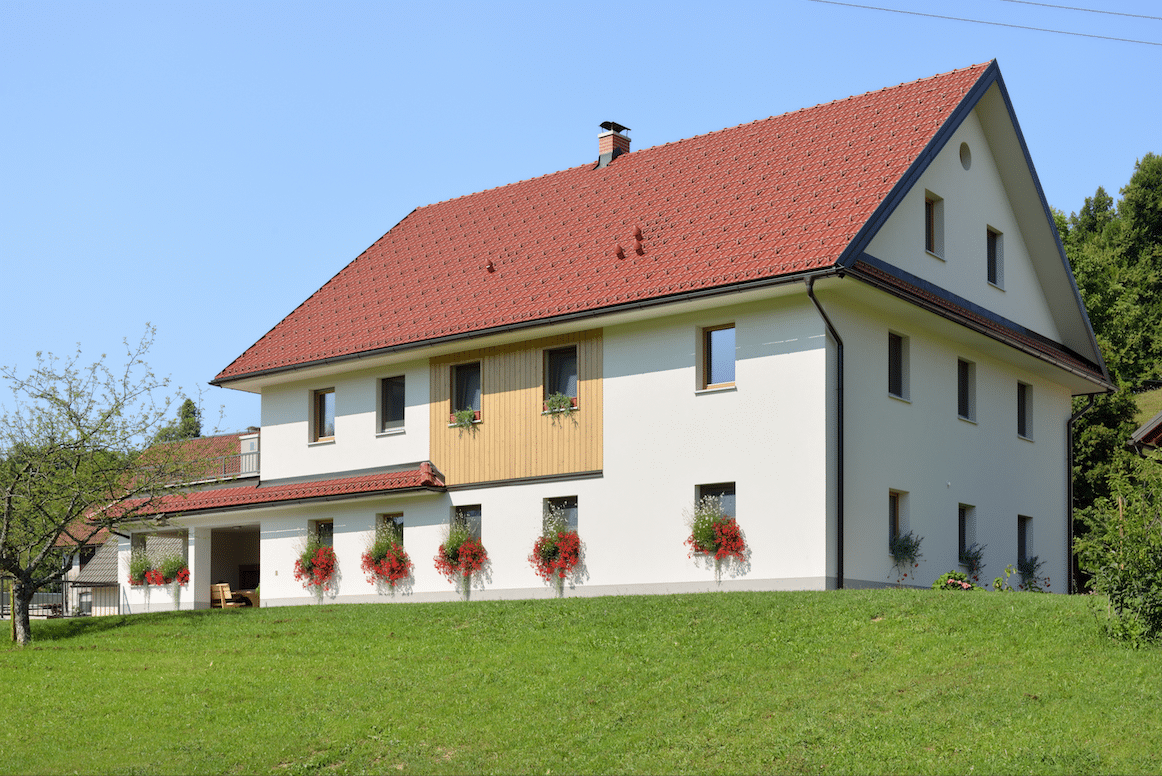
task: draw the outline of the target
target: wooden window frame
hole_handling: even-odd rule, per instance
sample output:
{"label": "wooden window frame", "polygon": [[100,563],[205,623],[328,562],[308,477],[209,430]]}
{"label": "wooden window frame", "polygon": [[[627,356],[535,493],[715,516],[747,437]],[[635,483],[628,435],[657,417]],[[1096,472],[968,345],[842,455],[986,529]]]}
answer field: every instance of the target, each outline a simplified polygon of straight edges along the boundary
{"label": "wooden window frame", "polygon": [[[406,411],[406,375],[395,375],[380,379],[379,404],[379,424],[378,433],[398,432],[404,430]],[[399,409],[399,418],[392,417],[389,392],[394,382],[398,380],[403,389],[403,400]]]}
{"label": "wooden window frame", "polygon": [[572,344],[544,349],[542,363],[542,388],[543,410],[548,411],[547,404],[544,404],[555,391],[550,391],[550,386],[553,382],[554,372],[554,359],[570,351],[572,352],[574,369],[574,390],[572,394],[564,394],[569,396],[573,408],[577,408],[580,383],[580,366],[579,349],[577,344]]}
{"label": "wooden window frame", "polygon": [[[316,442],[334,440],[335,436],[336,414],[336,405],[335,388],[329,388],[312,391],[311,416],[311,441]],[[328,400],[328,396],[331,403],[331,434],[325,434],[327,417],[326,406]]]}
{"label": "wooden window frame", "polygon": [[[736,387],[737,372],[737,327],[735,322],[727,323],[701,328],[699,349],[700,361],[699,389],[708,390]],[[712,343],[713,335],[717,332],[729,330],[734,332],[734,340],[735,346],[730,355],[732,379],[728,381],[716,382],[711,382],[713,366],[714,350]]]}

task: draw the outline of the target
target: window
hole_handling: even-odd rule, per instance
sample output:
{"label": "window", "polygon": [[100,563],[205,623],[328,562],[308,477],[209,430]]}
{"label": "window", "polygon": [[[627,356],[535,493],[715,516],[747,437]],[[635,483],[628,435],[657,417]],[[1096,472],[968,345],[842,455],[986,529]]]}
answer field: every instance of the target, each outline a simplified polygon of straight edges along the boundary
{"label": "window", "polygon": [[1018,382],[1017,387],[1017,432],[1020,437],[1032,440],[1032,386]]}
{"label": "window", "polygon": [[972,505],[959,504],[958,509],[958,558],[960,563],[964,563],[966,550],[975,543],[975,509]]}
{"label": "window", "polygon": [[904,511],[905,494],[898,491],[889,491],[888,509],[889,531],[889,542],[894,542],[901,534],[906,533],[906,521]]}
{"label": "window", "polygon": [[547,400],[550,396],[558,394],[571,398],[573,406],[577,406],[578,386],[578,364],[577,347],[573,345],[568,347],[545,350],[543,398]]}
{"label": "window", "polygon": [[987,279],[989,283],[1003,289],[1003,241],[1001,233],[989,227],[986,231],[987,238]]}
{"label": "window", "polygon": [[719,497],[724,514],[731,517],[736,517],[736,506],[735,483],[731,482],[701,485],[697,486],[696,496],[698,501],[707,497]]}
{"label": "window", "polygon": [[1018,562],[1025,562],[1031,557],[1032,541],[1032,518],[1027,516],[1018,516],[1017,547]]}
{"label": "window", "polygon": [[888,338],[888,393],[896,398],[908,399],[908,381],[909,365],[908,338],[889,331]]}
{"label": "window", "polygon": [[393,541],[402,546],[404,545],[404,516],[402,512],[398,513],[383,514],[378,516],[377,525],[378,530],[392,535]]}
{"label": "window", "polygon": [[576,496],[567,496],[569,497],[551,498],[545,499],[543,503],[543,530],[548,530],[550,518],[558,516],[566,522],[568,531],[578,531],[578,500]]}
{"label": "window", "polygon": [[957,371],[957,378],[958,416],[963,420],[975,421],[975,364],[958,358]]}
{"label": "window", "polygon": [[379,431],[384,432],[404,428],[405,404],[405,377],[401,375],[382,379],[380,385],[380,416]]}
{"label": "window", "polygon": [[462,410],[473,410],[476,414],[476,418],[480,419],[481,401],[481,362],[471,362],[452,366],[452,413]]}
{"label": "window", "polygon": [[310,532],[315,541],[322,546],[330,547],[334,547],[334,527],[333,520],[320,520],[316,521],[312,521],[310,527]]}
{"label": "window", "polygon": [[481,505],[476,505],[458,506],[453,508],[452,523],[452,527],[467,529],[473,538],[481,539],[482,515]]}
{"label": "window", "polygon": [[925,225],[925,250],[929,253],[941,258],[944,258],[944,200],[929,192],[925,192],[925,209],[924,213]]}
{"label": "window", "polygon": [[333,439],[335,434],[335,393],[333,388],[313,391],[313,415],[312,440],[316,441]]}
{"label": "window", "polygon": [[702,371],[700,387],[704,388],[733,386],[735,382],[735,327],[734,323],[702,330]]}

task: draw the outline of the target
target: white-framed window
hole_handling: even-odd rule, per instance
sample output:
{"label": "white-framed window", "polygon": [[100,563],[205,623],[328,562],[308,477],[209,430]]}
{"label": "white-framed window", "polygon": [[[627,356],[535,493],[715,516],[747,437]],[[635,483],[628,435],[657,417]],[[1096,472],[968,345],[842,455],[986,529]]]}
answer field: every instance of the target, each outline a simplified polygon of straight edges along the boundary
{"label": "white-framed window", "polygon": [[729,387],[735,385],[736,335],[735,323],[702,328],[700,348],[701,364],[699,383],[701,389]]}
{"label": "white-framed window", "polygon": [[962,359],[957,360],[957,409],[958,417],[962,419],[976,422],[975,363]]}
{"label": "white-framed window", "polygon": [[1033,436],[1033,390],[1032,386],[1022,382],[1017,382],[1017,432],[1020,437],[1031,440]]}
{"label": "white-framed window", "polygon": [[451,519],[452,526],[466,529],[472,537],[478,540],[482,538],[482,509],[481,504],[457,506],[453,507]]}
{"label": "white-framed window", "polygon": [[334,547],[334,522],[332,519],[310,520],[308,526],[309,538],[315,541],[322,546],[330,547]]}
{"label": "white-framed window", "polygon": [[986,250],[987,282],[1003,290],[1004,281],[1003,234],[999,231],[990,227],[986,228]]}
{"label": "white-framed window", "polygon": [[544,350],[544,362],[543,399],[548,400],[551,396],[559,394],[570,398],[573,407],[577,407],[578,389],[578,350],[576,345]]}
{"label": "white-framed window", "polygon": [[967,504],[958,504],[958,562],[965,563],[965,554],[967,549],[976,543],[975,534],[975,507]]}
{"label": "white-framed window", "polygon": [[926,190],[924,206],[924,247],[927,252],[940,258],[945,258],[944,243],[944,199]]}
{"label": "white-framed window", "polygon": [[403,429],[405,417],[405,376],[400,375],[380,379],[379,428],[380,433]]}
{"label": "white-framed window", "polygon": [[543,530],[547,530],[550,519],[555,516],[560,516],[566,523],[569,531],[578,531],[578,496],[566,496],[564,497],[547,498],[543,500]]}
{"label": "white-framed window", "polygon": [[903,335],[888,331],[888,392],[891,396],[903,399],[909,399],[909,338]]}
{"label": "white-framed window", "polygon": [[1019,562],[1024,562],[1033,556],[1033,518],[1028,516],[1018,515],[1017,522],[1017,556]]}
{"label": "white-framed window", "polygon": [[463,410],[472,410],[475,414],[475,419],[481,419],[481,395],[482,391],[481,364],[480,360],[453,365],[451,369],[451,382],[452,390],[451,413]]}
{"label": "white-framed window", "polygon": [[312,391],[312,428],[311,441],[317,441],[332,440],[335,435],[335,388],[328,388]]}
{"label": "white-framed window", "polygon": [[704,497],[717,497],[720,501],[724,514],[730,517],[736,517],[736,487],[734,482],[723,482],[719,483],[705,484],[696,486],[696,501],[700,502]]}

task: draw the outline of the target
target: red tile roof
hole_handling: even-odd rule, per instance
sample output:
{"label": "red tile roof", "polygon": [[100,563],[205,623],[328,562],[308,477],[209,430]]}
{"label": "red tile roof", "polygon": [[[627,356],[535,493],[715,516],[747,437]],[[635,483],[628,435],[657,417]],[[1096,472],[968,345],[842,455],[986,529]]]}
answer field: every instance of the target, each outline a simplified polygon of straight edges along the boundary
{"label": "red tile roof", "polygon": [[[415,210],[216,376],[214,383],[318,361],[506,326],[832,266],[990,65],[984,64],[623,155],[601,170],[592,163]],[[635,251],[635,230],[640,228],[642,253]]]}
{"label": "red tile roof", "polygon": [[183,514],[207,510],[219,510],[284,502],[325,498],[352,497],[407,489],[424,488],[441,489],[445,484],[427,461],[415,469],[325,480],[260,486],[256,484],[237,487],[219,488],[165,496],[146,509],[140,509],[140,502],[127,502],[126,509],[139,508],[140,515]]}

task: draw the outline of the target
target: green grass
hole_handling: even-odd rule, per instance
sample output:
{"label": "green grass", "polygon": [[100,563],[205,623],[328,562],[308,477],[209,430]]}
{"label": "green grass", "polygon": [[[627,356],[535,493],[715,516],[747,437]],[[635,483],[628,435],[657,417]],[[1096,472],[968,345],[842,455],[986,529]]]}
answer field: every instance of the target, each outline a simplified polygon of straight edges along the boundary
{"label": "green grass", "polygon": [[1158,773],[1162,768],[1162,649],[1133,651],[1099,634],[1100,599],[1049,595],[882,590],[821,593],[755,593],[442,604],[327,606],[197,612],[35,622],[33,646],[0,648],[0,676],[4,677],[0,758],[3,773],[712,773],[806,772],[915,773]]}
{"label": "green grass", "polygon": [[1162,411],[1162,389],[1151,390],[1136,395],[1135,399],[1137,403],[1138,409],[1134,419],[1136,426],[1140,426]]}

